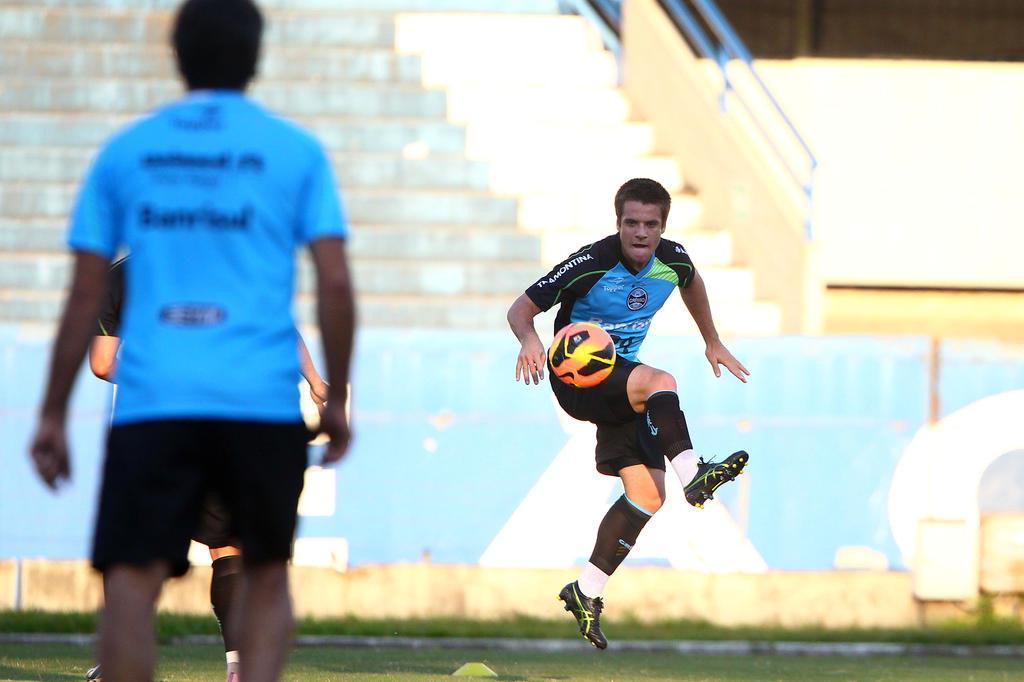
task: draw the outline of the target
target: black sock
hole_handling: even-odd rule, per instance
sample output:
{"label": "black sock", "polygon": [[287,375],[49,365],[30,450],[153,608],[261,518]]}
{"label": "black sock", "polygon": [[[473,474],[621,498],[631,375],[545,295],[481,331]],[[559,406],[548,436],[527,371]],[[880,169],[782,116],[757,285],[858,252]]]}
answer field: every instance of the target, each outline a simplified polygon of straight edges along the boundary
{"label": "black sock", "polygon": [[652,515],[634,505],[626,496],[622,495],[610,508],[601,522],[590,562],[610,576],[622,562],[635,543],[640,533]]}
{"label": "black sock", "polygon": [[233,612],[236,602],[242,574],[242,557],[238,555],[220,557],[213,561],[212,567],[213,571],[210,589],[210,597],[213,610],[219,623],[226,651],[235,651],[239,650]]}
{"label": "black sock", "polygon": [[645,428],[641,430],[655,447],[656,451],[671,460],[681,452],[693,448],[684,415],[680,408],[678,396],[674,391],[659,391],[648,398],[644,414]]}

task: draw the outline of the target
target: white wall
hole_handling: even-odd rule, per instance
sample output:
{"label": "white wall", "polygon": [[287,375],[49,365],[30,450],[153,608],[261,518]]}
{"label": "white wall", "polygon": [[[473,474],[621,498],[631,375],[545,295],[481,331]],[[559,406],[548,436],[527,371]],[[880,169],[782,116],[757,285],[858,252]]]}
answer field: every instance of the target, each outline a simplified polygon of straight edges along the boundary
{"label": "white wall", "polygon": [[897,61],[797,60],[784,62],[759,61],[756,66],[822,160],[816,184],[815,224],[821,247],[823,274],[830,284],[1024,288],[1024,94],[1024,65]]}

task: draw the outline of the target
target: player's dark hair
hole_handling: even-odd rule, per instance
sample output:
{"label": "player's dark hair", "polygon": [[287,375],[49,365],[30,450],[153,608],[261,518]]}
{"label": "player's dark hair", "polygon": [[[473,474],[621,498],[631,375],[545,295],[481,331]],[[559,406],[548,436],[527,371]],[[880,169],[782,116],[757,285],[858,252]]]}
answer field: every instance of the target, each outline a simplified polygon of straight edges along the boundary
{"label": "player's dark hair", "polygon": [[658,205],[661,210],[662,225],[666,224],[671,205],[671,197],[666,189],[661,184],[654,180],[646,178],[633,178],[624,183],[617,191],[614,200],[616,222],[620,223],[624,204],[628,201],[637,201],[644,204]]}
{"label": "player's dark hair", "polygon": [[262,15],[252,0],[187,0],[179,9],[172,32],[172,42],[176,53],[179,70],[189,89],[219,89],[244,90],[255,75],[263,27]]}

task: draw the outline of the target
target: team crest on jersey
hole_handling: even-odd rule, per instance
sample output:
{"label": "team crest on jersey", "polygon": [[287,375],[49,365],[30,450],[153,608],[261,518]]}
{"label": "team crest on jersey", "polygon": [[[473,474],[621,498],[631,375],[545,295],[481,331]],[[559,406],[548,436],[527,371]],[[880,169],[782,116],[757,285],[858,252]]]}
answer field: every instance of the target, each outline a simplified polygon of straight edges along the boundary
{"label": "team crest on jersey", "polygon": [[637,287],[630,292],[627,298],[627,307],[632,311],[640,310],[646,306],[648,302],[648,294],[643,288]]}

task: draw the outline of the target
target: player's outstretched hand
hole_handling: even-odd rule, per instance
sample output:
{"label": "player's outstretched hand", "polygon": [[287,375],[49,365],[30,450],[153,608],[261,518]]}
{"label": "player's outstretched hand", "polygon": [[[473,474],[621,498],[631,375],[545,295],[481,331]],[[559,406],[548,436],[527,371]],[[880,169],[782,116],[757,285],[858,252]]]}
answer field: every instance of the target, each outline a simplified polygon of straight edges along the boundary
{"label": "player's outstretched hand", "polygon": [[725,367],[737,378],[745,384],[750,373],[731,353],[720,341],[718,342],[709,343],[706,349],[706,356],[713,369],[715,376],[720,378],[721,374],[720,365]]}
{"label": "player's outstretched hand", "polygon": [[61,481],[70,480],[70,463],[67,449],[64,423],[63,419],[43,417],[40,421],[31,448],[31,455],[40,476],[49,487],[55,490]]}
{"label": "player's outstretched hand", "polygon": [[517,360],[516,371],[516,382],[520,381],[520,377],[528,386],[532,382],[538,385],[544,378],[544,369],[546,365],[546,352],[538,337],[524,342],[522,346]]}
{"label": "player's outstretched hand", "polygon": [[336,399],[327,402],[321,415],[321,431],[327,434],[330,439],[321,461],[322,466],[341,460],[347,452],[351,439],[351,434],[345,410],[345,399]]}

